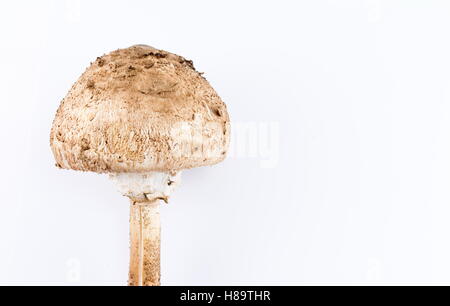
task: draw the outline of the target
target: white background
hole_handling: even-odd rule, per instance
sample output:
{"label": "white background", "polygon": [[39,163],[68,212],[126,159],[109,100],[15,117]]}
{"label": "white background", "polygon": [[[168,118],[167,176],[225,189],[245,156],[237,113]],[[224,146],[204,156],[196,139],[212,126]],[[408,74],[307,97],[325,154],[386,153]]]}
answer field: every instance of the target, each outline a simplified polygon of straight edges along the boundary
{"label": "white background", "polygon": [[0,5],[0,159],[0,284],[126,285],[128,265],[128,203],[105,176],[56,169],[49,146],[49,132],[56,109],[73,82],[96,57],[110,51],[136,44],[147,44],[191,58],[226,102],[235,127],[244,124],[256,127],[257,137],[249,137],[248,143],[255,145],[268,138],[262,127],[271,123],[270,154],[259,145],[243,154],[233,154],[221,165],[185,171],[182,186],[172,196],[170,205],[163,207],[162,281],[163,285],[247,285],[385,283],[450,283],[450,3],[445,1],[121,1],[2,1]]}

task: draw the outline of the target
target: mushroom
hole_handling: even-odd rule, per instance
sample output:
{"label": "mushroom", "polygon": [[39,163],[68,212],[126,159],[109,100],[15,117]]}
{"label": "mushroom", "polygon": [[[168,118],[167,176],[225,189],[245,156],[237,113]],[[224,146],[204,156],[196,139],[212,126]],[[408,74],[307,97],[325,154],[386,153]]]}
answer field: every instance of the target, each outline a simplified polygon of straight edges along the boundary
{"label": "mushroom", "polygon": [[121,193],[131,200],[130,227],[130,253],[129,286],[160,286],[160,223],[159,208],[161,201],[167,202],[173,190],[180,183],[181,170],[220,163],[226,156],[230,139],[230,124],[226,106],[202,74],[196,71],[192,62],[180,56],[144,45],[138,45],[125,49],[120,49],[96,59],[72,87],[58,109],[51,129],[50,142],[56,163],[59,168],[108,174]]}

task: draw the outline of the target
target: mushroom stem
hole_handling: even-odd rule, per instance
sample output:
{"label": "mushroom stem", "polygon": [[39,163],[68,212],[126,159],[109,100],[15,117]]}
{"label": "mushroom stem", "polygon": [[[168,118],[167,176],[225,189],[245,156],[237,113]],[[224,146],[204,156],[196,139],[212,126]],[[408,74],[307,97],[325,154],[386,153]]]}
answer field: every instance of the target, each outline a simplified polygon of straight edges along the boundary
{"label": "mushroom stem", "polygon": [[160,231],[161,233],[159,206],[159,200],[153,202],[147,203],[138,203],[131,200],[130,225],[130,251],[129,286],[160,286]]}

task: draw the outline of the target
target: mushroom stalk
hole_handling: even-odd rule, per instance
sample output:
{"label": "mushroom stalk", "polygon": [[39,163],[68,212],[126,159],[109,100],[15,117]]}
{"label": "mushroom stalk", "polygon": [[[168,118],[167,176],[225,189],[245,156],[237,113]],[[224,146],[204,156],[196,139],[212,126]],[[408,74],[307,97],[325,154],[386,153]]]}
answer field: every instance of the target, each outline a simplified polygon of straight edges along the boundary
{"label": "mushroom stalk", "polygon": [[131,200],[130,221],[130,256],[129,279],[129,286],[160,286],[160,235],[161,231],[159,205],[159,201],[157,200],[151,203],[137,203]]}
{"label": "mushroom stalk", "polygon": [[160,235],[161,231],[160,218],[160,204],[162,200],[167,203],[173,189],[179,184],[180,180],[181,172],[149,172],[147,173],[111,173],[110,177],[116,185],[120,192],[131,200],[130,217],[130,258],[129,279],[128,284],[131,286],[160,286],[160,246],[161,240]]}

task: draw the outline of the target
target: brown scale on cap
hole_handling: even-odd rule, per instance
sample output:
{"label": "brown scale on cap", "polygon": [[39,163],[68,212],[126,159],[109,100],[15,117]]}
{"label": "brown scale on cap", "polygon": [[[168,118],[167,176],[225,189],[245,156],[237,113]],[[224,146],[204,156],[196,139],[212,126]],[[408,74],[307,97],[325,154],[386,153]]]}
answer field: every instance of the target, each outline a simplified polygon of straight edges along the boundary
{"label": "brown scale on cap", "polygon": [[125,49],[121,49],[98,58],[83,74],[73,86],[59,107],[53,125],[50,138],[51,146],[57,164],[61,168],[102,173],[111,172],[140,172],[178,170],[216,164],[224,159],[229,145],[230,131],[229,116],[225,105],[207,81],[194,67],[192,62],[174,54],[143,45],[138,45]]}

